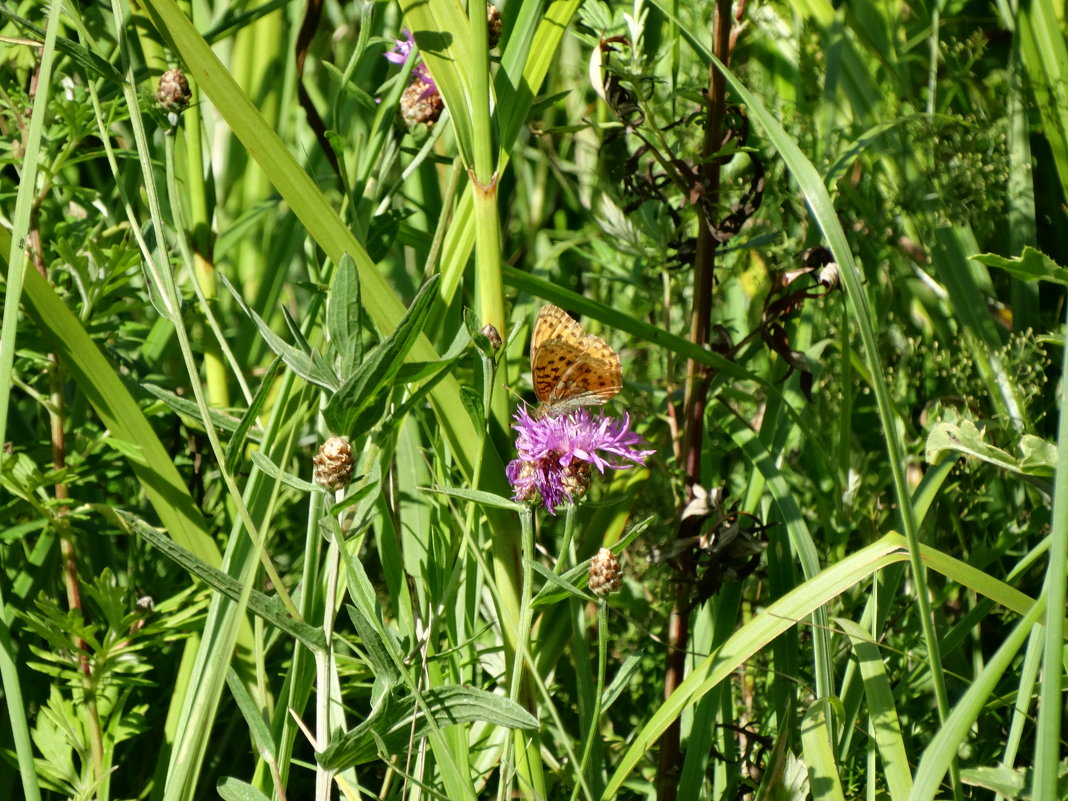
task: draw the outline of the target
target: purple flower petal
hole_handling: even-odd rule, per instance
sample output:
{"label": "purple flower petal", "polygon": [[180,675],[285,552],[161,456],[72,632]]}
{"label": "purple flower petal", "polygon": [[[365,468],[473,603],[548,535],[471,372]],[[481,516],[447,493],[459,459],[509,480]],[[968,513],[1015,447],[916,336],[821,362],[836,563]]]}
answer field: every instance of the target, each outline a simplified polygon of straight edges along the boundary
{"label": "purple flower petal", "polygon": [[643,464],[654,451],[639,449],[644,442],[640,435],[630,430],[629,416],[614,418],[600,413],[593,419],[586,409],[555,417],[532,418],[524,407],[520,407],[515,414],[516,445],[518,458],[507,466],[506,473],[514,491],[514,500],[521,502],[542,502],[550,513],[555,514],[555,508],[565,501],[574,502],[574,494],[583,492],[591,465],[603,474],[606,468],[621,469]]}
{"label": "purple flower petal", "polygon": [[393,50],[384,54],[385,58],[392,63],[399,65],[403,65],[407,60],[414,44],[414,38],[409,30],[403,29],[404,40],[395,40],[395,46]]}

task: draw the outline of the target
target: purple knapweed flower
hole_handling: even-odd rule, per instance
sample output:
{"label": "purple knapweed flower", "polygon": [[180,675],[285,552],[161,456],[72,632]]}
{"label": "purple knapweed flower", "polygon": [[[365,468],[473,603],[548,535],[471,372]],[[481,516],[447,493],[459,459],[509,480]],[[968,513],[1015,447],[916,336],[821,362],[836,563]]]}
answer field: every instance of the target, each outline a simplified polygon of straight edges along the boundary
{"label": "purple knapweed flower", "polygon": [[402,32],[405,39],[394,40],[395,45],[394,49],[384,54],[385,58],[392,63],[399,65],[403,65],[407,60],[414,45],[414,38],[409,30],[405,29]]}
{"label": "purple knapweed flower", "polygon": [[[406,118],[412,117],[408,122],[433,122],[440,115],[441,103],[435,96],[439,94],[438,88],[425,63],[420,60],[413,68],[409,84],[402,100],[402,112]],[[396,65],[404,65],[412,53],[415,43],[413,36],[407,28],[402,31],[405,38],[394,40],[394,48],[384,54],[384,58]],[[426,109],[428,99],[436,109]]]}
{"label": "purple knapweed flower", "polygon": [[654,451],[638,449],[644,442],[640,435],[630,430],[629,415],[620,419],[599,413],[594,419],[585,408],[560,416],[532,417],[523,406],[514,414],[518,458],[509,463],[505,471],[514,491],[513,499],[518,502],[542,502],[551,514],[565,501],[572,503],[588,488],[592,465],[603,475],[606,468],[621,469],[643,464]]}

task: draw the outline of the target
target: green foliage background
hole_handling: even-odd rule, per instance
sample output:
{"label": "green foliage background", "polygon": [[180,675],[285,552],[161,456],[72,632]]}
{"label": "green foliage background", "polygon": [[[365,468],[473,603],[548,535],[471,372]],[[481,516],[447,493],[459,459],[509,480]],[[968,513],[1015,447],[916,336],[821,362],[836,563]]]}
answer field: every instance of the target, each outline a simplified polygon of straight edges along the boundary
{"label": "green foliage background", "polygon": [[[734,38],[714,44],[713,5],[558,1],[503,4],[501,42],[491,45],[481,8],[455,2],[54,4],[0,4],[0,252],[6,253],[0,363],[0,664],[6,725],[0,726],[0,798],[503,798],[1067,798],[1062,721],[1068,477],[1060,418],[1068,182],[1068,57],[1062,8],[1052,3],[720,3]],[[596,479],[583,501],[553,514],[513,503],[503,467],[515,456],[510,414],[530,393],[526,343],[541,304],[561,305],[621,352],[626,386],[612,404],[656,450],[647,465]],[[382,57],[410,29],[445,103],[439,122],[407,128],[397,112],[417,59],[398,68]],[[312,457],[332,433],[350,438],[354,480],[336,495],[312,483]],[[604,603],[586,591],[587,561],[603,546],[623,556],[624,588]],[[185,113],[168,113],[154,98],[161,73],[179,65],[194,91]],[[744,209],[742,228],[701,241],[701,227]],[[682,513],[707,488],[727,499],[695,518]],[[835,282],[811,268],[811,249],[837,268]],[[734,135],[710,138],[717,107]],[[717,62],[726,83],[708,93]]]}

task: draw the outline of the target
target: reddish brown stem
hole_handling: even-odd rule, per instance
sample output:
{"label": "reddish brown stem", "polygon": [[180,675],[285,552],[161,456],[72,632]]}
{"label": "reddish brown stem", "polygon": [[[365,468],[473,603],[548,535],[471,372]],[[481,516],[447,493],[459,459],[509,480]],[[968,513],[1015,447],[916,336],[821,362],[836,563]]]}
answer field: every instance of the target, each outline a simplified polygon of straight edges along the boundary
{"label": "reddish brown stem", "polygon": [[[705,367],[692,360],[688,364],[683,419],[682,451],[688,498],[693,498],[693,487],[700,484],[704,420],[710,376]],[[706,209],[716,209],[719,200],[721,163],[711,157],[721,145],[726,111],[725,78],[714,65],[709,64],[708,106],[700,166],[700,182],[706,193]],[[695,260],[694,304],[691,317],[691,342],[703,346],[710,345],[715,261],[717,242],[712,235],[711,220],[699,219]],[[684,679],[686,653],[689,637],[690,588],[686,582],[693,561],[684,555],[680,560],[681,577],[668,627],[664,695],[669,697]],[[664,733],[660,741],[657,789],[657,801],[675,801],[678,794],[678,778],[680,771],[680,728],[677,718]],[[713,51],[723,63],[729,64],[731,45],[731,0],[717,0],[713,19]],[[685,523],[680,523],[678,537],[692,536]]]}

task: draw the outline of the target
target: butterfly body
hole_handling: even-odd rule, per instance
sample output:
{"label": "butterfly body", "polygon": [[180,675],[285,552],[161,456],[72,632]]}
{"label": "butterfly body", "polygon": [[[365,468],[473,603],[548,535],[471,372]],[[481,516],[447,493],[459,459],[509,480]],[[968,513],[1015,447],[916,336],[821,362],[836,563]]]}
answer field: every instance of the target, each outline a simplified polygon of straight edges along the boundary
{"label": "butterfly body", "polygon": [[535,393],[541,405],[535,413],[537,417],[556,416],[586,406],[603,404],[617,394],[622,386],[620,357],[603,338],[585,332],[579,323],[553,304],[541,307],[534,327],[531,345],[531,374]]}

